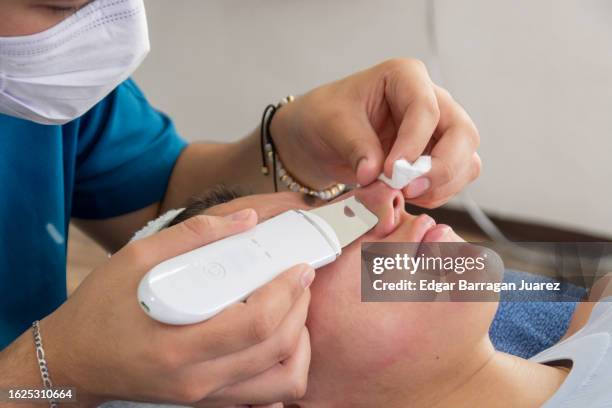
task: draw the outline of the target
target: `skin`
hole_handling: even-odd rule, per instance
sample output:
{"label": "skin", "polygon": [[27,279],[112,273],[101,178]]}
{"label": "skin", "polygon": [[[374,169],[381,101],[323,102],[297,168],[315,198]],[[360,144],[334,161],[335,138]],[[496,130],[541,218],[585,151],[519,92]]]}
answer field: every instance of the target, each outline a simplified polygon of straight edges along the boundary
{"label": "skin", "polygon": [[[67,303],[42,321],[47,357],[57,383],[75,384],[84,402],[116,397],[187,402],[199,401],[199,406],[218,406],[247,403],[266,403],[290,399],[304,392],[309,363],[309,344],[305,326],[286,323],[305,321],[309,296],[302,283],[310,273],[297,267],[261,290],[271,298],[293,294],[286,302],[270,305],[262,294],[249,303],[250,313],[224,315],[217,325],[208,322],[195,326],[199,343],[215,353],[199,353],[197,346],[181,348],[183,354],[175,351],[174,340],[184,331],[150,323],[133,303],[135,284],[152,265],[223,236],[240,231],[255,222],[254,215],[248,222],[230,223],[225,218],[201,217],[150,240],[128,245],[95,271]],[[367,186],[383,170],[389,176],[393,161],[401,156],[412,160],[425,151],[433,156],[433,171],[407,186],[403,193],[411,202],[426,207],[435,207],[445,202],[480,174],[480,160],[475,152],[479,142],[478,132],[468,115],[447,92],[433,84],[423,64],[417,60],[402,58],[387,61],[341,80],[319,87],[279,110],[272,123],[272,132],[281,159],[297,180],[314,188],[326,187],[338,181],[358,182]],[[163,200],[135,212],[104,220],[72,220],[113,254],[122,248],[137,229],[167,209],[178,207],[193,195],[220,183],[235,186],[254,193],[271,192],[272,179],[260,175],[258,129],[237,142],[225,144],[192,143],[183,152],[175,165]],[[38,33],[56,25],[87,4],[85,0],[1,0],[0,5],[0,36],[11,37]],[[29,332],[24,334],[0,354],[0,372],[11,374],[0,378],[0,388],[39,384],[39,373],[31,358],[32,346]],[[214,345],[234,336],[238,338],[241,347],[225,349]],[[123,359],[116,359],[113,344],[121,344]],[[116,308],[101,307],[104,299],[115,299]],[[148,334],[150,348],[142,348],[143,332]],[[187,374],[176,377],[177,372],[202,374],[197,381]],[[196,362],[200,370],[190,370]]]}
{"label": "skin", "polygon": [[44,31],[56,25],[62,21],[67,17],[90,2],[89,0],[3,0],[0,4],[0,13],[3,17],[3,21],[0,25],[0,37],[6,37],[23,36]]}
{"label": "skin", "polygon": [[[312,358],[306,396],[293,404],[303,407],[369,407],[374,406],[397,407],[439,407],[507,406],[538,407],[560,387],[567,374],[564,369],[542,365],[495,351],[487,333],[497,308],[496,302],[402,302],[362,303],[360,296],[360,242],[465,242],[447,225],[438,225],[427,215],[414,216],[405,212],[402,195],[379,181],[354,193],[381,220],[373,230],[343,250],[342,255],[333,263],[317,270],[317,278],[311,287],[311,301],[307,323],[311,338]],[[310,209],[298,193],[284,193],[243,197],[207,210],[206,214],[221,215],[247,207],[255,209],[261,221],[292,208]]]}

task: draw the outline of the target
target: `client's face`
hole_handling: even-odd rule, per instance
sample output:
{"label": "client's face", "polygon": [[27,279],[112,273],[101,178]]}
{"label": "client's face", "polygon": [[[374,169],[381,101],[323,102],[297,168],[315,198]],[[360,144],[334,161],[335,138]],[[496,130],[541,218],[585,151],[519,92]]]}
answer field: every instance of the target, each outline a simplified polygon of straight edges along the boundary
{"label": "client's face", "polygon": [[[452,374],[453,368],[485,338],[495,309],[495,304],[459,302],[393,302],[361,303],[361,274],[360,245],[361,241],[411,242],[434,241],[460,241],[459,237],[446,226],[439,226],[427,215],[415,216],[405,212],[402,194],[379,182],[348,194],[355,194],[379,219],[378,225],[363,237],[345,248],[337,261],[318,270],[316,278],[311,288],[312,298],[307,324],[311,335],[312,357],[307,395],[299,405],[330,406],[347,406],[350,395],[351,406],[357,406],[356,400],[366,405],[371,393],[398,392],[394,385],[400,381],[416,386],[442,380]],[[210,208],[205,213],[212,215],[224,215],[240,209],[249,207],[256,210],[261,221],[290,209],[309,209],[311,205],[306,204],[302,195],[294,192],[242,197]]]}

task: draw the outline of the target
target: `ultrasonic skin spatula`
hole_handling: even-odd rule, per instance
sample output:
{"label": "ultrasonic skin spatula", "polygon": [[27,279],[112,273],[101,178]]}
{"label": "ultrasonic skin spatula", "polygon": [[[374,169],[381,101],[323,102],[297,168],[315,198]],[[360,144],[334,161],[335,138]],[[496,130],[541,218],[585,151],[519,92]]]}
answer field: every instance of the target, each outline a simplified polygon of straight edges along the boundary
{"label": "ultrasonic skin spatula", "polygon": [[244,300],[253,292],[296,264],[306,263],[317,269],[332,262],[341,254],[342,249],[374,227],[378,221],[377,217],[353,196],[344,200],[308,211],[292,210],[282,213],[259,224],[250,230],[212,243],[163,262],[152,269],[142,279],[138,288],[138,300],[144,311],[155,320],[168,324],[181,325],[197,323],[207,320],[231,305]]}

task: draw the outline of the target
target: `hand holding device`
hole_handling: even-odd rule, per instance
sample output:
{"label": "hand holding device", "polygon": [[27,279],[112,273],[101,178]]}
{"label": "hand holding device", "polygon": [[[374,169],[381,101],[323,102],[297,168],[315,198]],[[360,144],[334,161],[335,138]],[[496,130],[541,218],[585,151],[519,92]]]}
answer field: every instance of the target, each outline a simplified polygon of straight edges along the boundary
{"label": "hand holding device", "polygon": [[[310,353],[309,340],[305,325],[310,294],[306,288],[314,276],[314,270],[304,265],[293,267],[252,294],[246,303],[237,304],[205,323],[180,327],[161,325],[145,315],[135,300],[135,292],[144,274],[160,262],[255,226],[257,217],[253,210],[245,210],[226,217],[197,216],[152,236],[130,244],[110,258],[108,262],[91,273],[68,300],[52,314],[41,321],[41,331],[45,340],[46,356],[55,384],[76,386],[80,401],[86,398],[161,401],[205,407],[271,403],[295,398],[295,390],[305,390]],[[33,347],[30,332],[23,336],[29,351]],[[251,392],[256,384],[258,393]]]}
{"label": "hand holding device", "polygon": [[259,287],[265,284],[293,265],[304,262],[316,269],[334,261],[344,247],[378,224],[378,218],[353,196],[344,200],[308,211],[290,210],[261,223],[251,230],[223,239],[168,260],[154,267],[141,281],[138,290],[139,302],[145,312],[158,321],[170,324],[190,324],[204,321],[231,305],[243,300]]}

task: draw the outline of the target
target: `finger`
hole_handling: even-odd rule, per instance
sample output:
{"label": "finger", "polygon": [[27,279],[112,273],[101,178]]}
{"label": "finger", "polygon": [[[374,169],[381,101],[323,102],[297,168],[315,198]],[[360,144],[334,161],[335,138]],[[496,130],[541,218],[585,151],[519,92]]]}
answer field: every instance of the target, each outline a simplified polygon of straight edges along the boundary
{"label": "finger", "polygon": [[423,197],[422,201],[447,199],[451,197],[440,197],[440,189],[450,183],[448,190],[454,195],[473,179],[475,167],[472,159],[479,142],[478,133],[470,120],[460,121],[450,127],[443,133],[431,151],[432,161],[432,168],[426,175],[412,181],[404,190],[406,199],[410,200],[421,196],[427,192],[431,192],[427,197]]}
{"label": "finger", "polygon": [[257,224],[257,213],[252,209],[244,209],[224,217],[200,215],[192,217],[181,223],[161,231],[147,238],[130,243],[116,255],[122,257],[137,259],[139,268],[144,271],[148,270],[163,261],[215,241],[247,230]]}
{"label": "finger", "polygon": [[477,129],[474,123],[470,117],[460,104],[455,101],[452,97],[445,89],[435,86],[435,91],[440,110],[440,118],[436,133],[440,135],[437,139],[442,140],[445,134],[449,133],[454,129],[459,130],[464,136],[473,146],[473,151],[476,151],[480,142],[480,137]]}
{"label": "finger", "polygon": [[440,111],[440,116],[437,129],[440,132],[446,131],[449,128],[454,125],[459,121],[472,121],[460,104],[459,105],[447,90],[434,84],[433,87]]}
{"label": "finger", "polygon": [[235,401],[245,404],[267,404],[271,401],[280,401],[288,403],[294,402],[302,397],[306,390],[307,380],[311,354],[308,330],[304,327],[301,331],[299,341],[294,353],[286,360],[276,365],[259,375],[247,380],[225,388],[210,396],[218,400]]}
{"label": "finger", "polygon": [[[236,400],[214,400],[209,396],[222,389],[258,376],[279,363],[288,359],[296,351],[305,322],[311,293],[307,290],[297,302],[280,327],[275,336],[260,344],[233,354],[206,362],[195,364],[179,374],[188,383],[192,378],[196,383],[192,386],[197,387],[206,384],[206,400],[211,403],[228,402],[236,403]],[[280,400],[272,396],[266,402],[274,402]],[[279,388],[283,385],[277,384]],[[246,400],[248,396],[244,396]]]}
{"label": "finger", "polygon": [[[414,204],[423,205],[429,208],[443,204],[479,175],[480,169],[480,158],[474,155],[480,140],[478,132],[472,120],[462,107],[442,88],[435,86],[435,90],[440,109],[440,118],[436,132],[439,136],[437,141],[431,140],[432,169],[426,176],[416,179],[404,189],[405,197]],[[421,198],[426,192],[431,193]],[[419,198],[418,202],[413,200]]]}
{"label": "finger", "polygon": [[[433,190],[429,190],[424,194],[416,198],[407,200],[412,204],[425,208],[436,208],[446,203],[453,197],[460,192],[456,184],[448,183]],[[480,173],[481,164],[480,163],[480,159],[477,153],[474,153],[471,160],[470,159],[471,164],[468,169],[463,170],[466,173],[458,177],[466,180],[473,181]],[[403,189],[404,194],[407,195],[406,191],[408,187]],[[426,177],[425,175],[421,179]]]}
{"label": "finger", "polygon": [[[406,187],[403,190],[404,195],[411,204],[427,208],[435,208],[444,204],[457,194],[469,183],[473,181],[480,175],[481,169],[481,161],[479,155],[475,152],[473,152],[470,159],[461,164],[454,167],[450,166],[441,159],[437,158],[432,158],[432,171],[424,176],[418,178],[414,180]],[[437,181],[434,188],[430,188],[430,177]],[[426,188],[421,189],[423,180]],[[468,158],[469,152],[463,154]],[[449,180],[445,184],[443,180]]]}
{"label": "finger", "polygon": [[398,64],[396,69],[392,70],[385,89],[385,96],[395,122],[399,124],[396,140],[384,163],[384,173],[391,178],[393,164],[396,160],[404,158],[411,162],[415,161],[423,152],[427,146],[438,124],[440,113],[438,103],[431,80],[423,64],[410,60]]}
{"label": "finger", "polygon": [[[334,116],[333,120],[329,120],[329,134],[333,136],[326,139],[326,143],[347,163],[349,164],[358,183],[365,185],[369,184],[377,178],[381,171],[384,157],[380,140],[366,116],[355,116],[343,112]],[[354,180],[341,180],[340,181],[350,182]]]}
{"label": "finger", "polygon": [[314,278],[314,270],[306,264],[301,264],[288,270],[266,285],[257,290],[247,299],[246,303],[238,303],[231,306],[218,315],[207,321],[200,324],[176,328],[173,336],[178,346],[182,347],[189,352],[188,357],[194,361],[205,361],[245,350],[272,338],[283,330],[280,326],[290,315],[296,320],[295,325],[305,319],[306,310],[302,304],[301,310],[294,307],[303,297]]}

